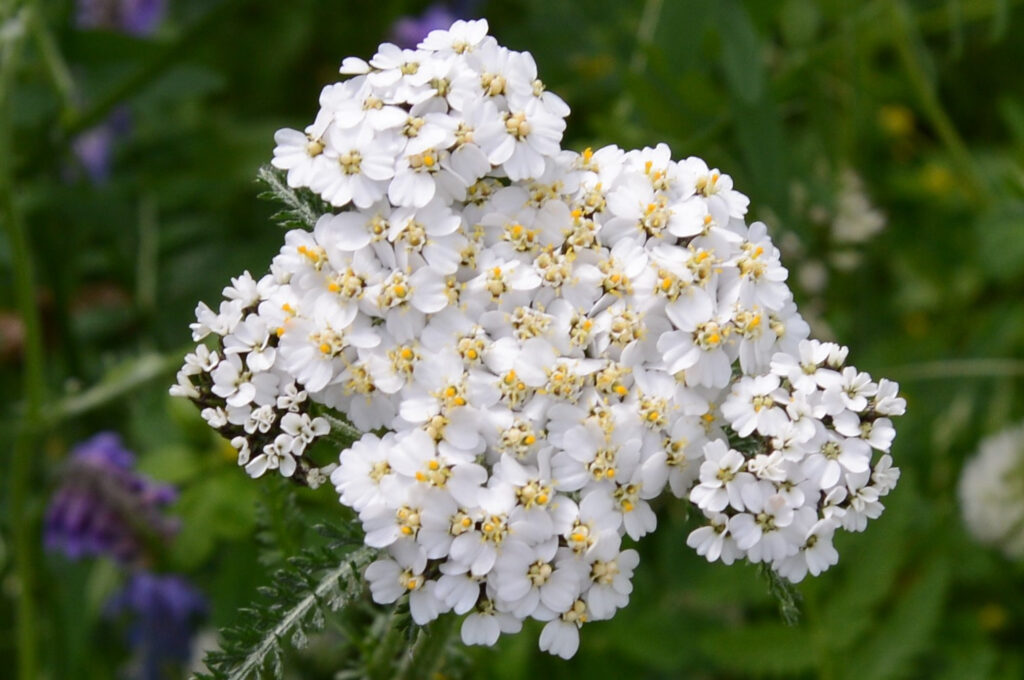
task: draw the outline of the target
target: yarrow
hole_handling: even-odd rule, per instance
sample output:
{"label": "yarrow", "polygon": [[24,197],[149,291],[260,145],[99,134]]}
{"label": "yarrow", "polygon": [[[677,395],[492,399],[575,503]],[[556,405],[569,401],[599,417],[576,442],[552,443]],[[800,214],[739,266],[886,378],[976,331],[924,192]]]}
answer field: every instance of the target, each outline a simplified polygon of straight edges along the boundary
{"label": "yarrow", "polygon": [[[627,152],[614,146],[577,153],[560,148],[568,106],[540,82],[532,55],[500,47],[482,21],[458,21],[447,30],[432,31],[414,51],[383,44],[370,61],[346,58],[340,72],[353,77],[324,88],[315,120],[304,131],[279,130],[273,162],[293,189],[313,192],[333,207],[309,230],[290,231],[267,276],[235,278],[216,311],[200,303],[192,337],[217,340],[190,353],[171,392],[199,403],[204,419],[231,439],[247,472],[255,478],[271,471],[315,486],[328,475],[343,503],[358,513],[367,544],[386,553],[365,571],[374,601],[390,604],[407,594],[413,619],[421,626],[445,612],[466,615],[460,631],[466,644],[491,644],[529,618],[545,621],[540,648],[568,659],[577,651],[582,624],[611,617],[627,603],[639,555],[625,543],[651,533],[658,522],[650,503],[666,490],[695,504],[707,521],[686,542],[709,560],[762,562],[793,582],[836,564],[835,530],[862,531],[900,476],[888,453],[895,433],[890,419],[906,408],[896,385],[845,365],[847,348],[810,340],[764,223],[745,223],[748,201],[727,175],[694,157],[674,162],[666,145]],[[364,435],[324,469],[303,454],[315,439],[331,433],[323,409],[342,411]]]}
{"label": "yarrow", "polygon": [[976,454],[964,466],[959,483],[959,496],[964,522],[970,534],[979,542],[1000,548],[1008,558],[1020,560],[1024,557],[1024,422],[994,434],[982,441]]}

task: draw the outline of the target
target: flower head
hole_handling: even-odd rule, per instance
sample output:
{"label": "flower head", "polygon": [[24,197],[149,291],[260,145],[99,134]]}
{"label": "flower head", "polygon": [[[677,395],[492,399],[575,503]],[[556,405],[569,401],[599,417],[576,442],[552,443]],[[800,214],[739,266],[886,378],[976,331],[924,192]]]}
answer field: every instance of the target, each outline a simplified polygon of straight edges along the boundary
{"label": "flower head", "polygon": [[490,644],[529,617],[545,622],[540,648],[567,658],[576,652],[583,623],[608,618],[627,603],[640,553],[622,545],[624,535],[636,540],[657,528],[651,501],[666,489],[694,503],[707,521],[686,539],[707,560],[762,562],[793,581],[823,571],[837,561],[830,540],[837,527],[859,530],[878,514],[898,475],[888,455],[894,432],[890,418],[905,408],[894,383],[879,382],[845,364],[847,348],[811,342],[765,224],[744,222],[749,202],[726,175],[697,158],[675,161],[667,144],[628,152],[614,147],[577,153],[560,148],[568,107],[539,80],[533,57],[498,45],[482,21],[457,21],[447,30],[432,30],[415,50],[385,43],[370,60],[346,59],[341,72],[351,78],[325,88],[319,112],[306,132],[278,131],[274,163],[292,186],[310,189],[333,207],[310,230],[289,231],[266,285],[244,286],[260,299],[231,298],[219,313],[199,307],[194,338],[214,337],[225,350],[195,351],[172,390],[202,404],[212,425],[232,438],[252,477],[275,471],[300,481],[323,476],[300,452],[329,429],[317,426],[310,404],[342,410],[365,434],[340,454],[330,477],[342,503],[357,512],[368,545],[387,552],[364,572],[375,601],[388,604],[408,595],[413,618],[420,625],[449,611],[466,617],[461,632],[467,644]]}

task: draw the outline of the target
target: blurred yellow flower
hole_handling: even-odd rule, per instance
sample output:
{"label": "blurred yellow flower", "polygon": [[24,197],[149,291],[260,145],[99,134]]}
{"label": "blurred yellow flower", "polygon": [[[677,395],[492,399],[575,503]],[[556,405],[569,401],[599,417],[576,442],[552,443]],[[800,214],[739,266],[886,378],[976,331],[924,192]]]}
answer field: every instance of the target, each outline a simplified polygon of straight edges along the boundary
{"label": "blurred yellow flower", "polygon": [[986,631],[997,631],[1005,627],[1009,618],[1006,608],[996,603],[987,603],[979,609],[977,615],[979,626]]}
{"label": "blurred yellow flower", "polygon": [[893,105],[885,105],[880,108],[878,112],[878,124],[886,134],[895,137],[906,137],[913,131],[915,122],[913,113],[908,107],[901,105],[895,104]]}
{"label": "blurred yellow flower", "polygon": [[953,189],[955,182],[953,174],[947,166],[936,162],[928,162],[921,170],[919,178],[922,188],[928,193],[935,195],[945,195]]}

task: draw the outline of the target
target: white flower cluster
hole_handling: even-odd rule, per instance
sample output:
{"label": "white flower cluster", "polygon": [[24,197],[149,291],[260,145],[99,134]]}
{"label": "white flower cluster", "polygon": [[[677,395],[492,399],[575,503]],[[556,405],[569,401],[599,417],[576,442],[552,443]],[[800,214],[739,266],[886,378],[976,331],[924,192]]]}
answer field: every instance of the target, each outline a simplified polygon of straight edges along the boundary
{"label": "white flower cluster", "polygon": [[999,547],[1011,559],[1024,559],[1024,423],[992,435],[981,442],[978,452],[964,467],[959,484],[959,496],[965,525],[976,540],[985,544]]}
{"label": "white flower cluster", "polygon": [[836,563],[839,557],[831,542],[838,527],[863,532],[869,519],[876,519],[884,509],[879,499],[893,489],[900,475],[887,452],[896,433],[888,416],[904,414],[906,401],[897,396],[898,386],[885,378],[875,385],[867,374],[844,366],[847,348],[806,339],[800,343],[797,354],[776,353],[767,375],[738,379],[721,406],[721,413],[737,436],[754,445],[746,456],[720,439],[705,444],[697,482],[688,495],[711,523],[690,533],[687,543],[710,561],[720,559],[728,565],[742,556],[754,563],[768,562],[774,571],[796,583],[808,574],[817,575]]}
{"label": "white flower cluster", "polygon": [[[578,154],[559,147],[568,107],[539,82],[533,58],[498,46],[483,21],[461,22],[429,35],[416,51],[384,44],[369,63],[347,58],[341,71],[355,77],[324,88],[315,122],[303,131],[278,131],[274,162],[293,188],[310,189],[339,210],[322,215],[312,231],[290,231],[266,278],[237,280],[218,314],[201,305],[194,336],[220,335],[223,358],[200,346],[188,359],[175,390],[204,405],[211,425],[265,434],[259,454],[245,468],[255,477],[274,467],[288,477],[305,445],[328,429],[303,409],[303,398],[344,413],[366,435],[342,453],[330,477],[343,503],[358,512],[368,544],[388,553],[365,571],[375,601],[388,604],[408,593],[413,619],[421,625],[448,611],[466,615],[461,634],[468,644],[491,644],[529,618],[545,621],[540,648],[567,658],[576,652],[583,622],[609,618],[628,601],[638,554],[622,544],[655,530],[656,516],[649,503],[666,489],[697,504],[710,521],[688,540],[707,559],[764,561],[794,582],[836,563],[831,537],[838,526],[861,531],[899,475],[886,454],[895,432],[887,417],[904,411],[895,384],[843,367],[846,348],[810,341],[764,223],[745,224],[748,198],[733,189],[731,178],[694,157],[675,163],[666,145],[627,152],[613,146]],[[240,434],[234,441],[243,459],[256,449]],[[327,474],[306,464],[307,476]]]}
{"label": "white flower cluster", "polygon": [[260,477],[269,469],[315,488],[321,485],[336,465],[318,468],[301,456],[312,442],[330,431],[327,419],[311,416],[307,390],[299,384],[278,359],[277,340],[273,327],[267,326],[267,307],[285,293],[272,275],[266,275],[257,283],[247,271],[223,290],[224,298],[217,313],[201,302],[196,309],[197,321],[191,325],[193,341],[199,342],[211,335],[218,338],[219,350],[210,350],[206,344],[199,344],[193,353],[189,353],[169,393],[193,400],[201,409],[203,420],[226,436],[238,453],[238,463],[253,477]]}

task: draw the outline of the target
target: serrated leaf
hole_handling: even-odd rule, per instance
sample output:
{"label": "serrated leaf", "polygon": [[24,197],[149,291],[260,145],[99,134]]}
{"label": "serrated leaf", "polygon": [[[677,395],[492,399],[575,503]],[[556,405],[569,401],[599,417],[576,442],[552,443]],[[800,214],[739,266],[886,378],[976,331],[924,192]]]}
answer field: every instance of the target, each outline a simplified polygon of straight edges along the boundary
{"label": "serrated leaf", "polygon": [[[269,665],[275,677],[280,677],[283,670],[281,646],[284,640],[303,642],[307,639],[304,627],[320,609],[320,605],[328,594],[338,590],[339,582],[351,586],[344,591],[349,594],[339,602],[340,606],[350,603],[363,591],[360,570],[376,557],[377,551],[365,546],[347,555],[339,564],[337,555],[321,550],[310,549],[301,559],[289,561],[289,566],[277,573],[262,603],[255,606],[244,617],[246,624],[221,631],[222,649],[208,654],[205,661],[213,677],[219,680],[248,680],[252,677],[260,677],[260,671]],[[314,582],[311,574],[300,575],[288,572],[296,562],[302,564],[303,568],[320,574]],[[303,584],[307,577],[314,583],[310,588],[283,588],[281,584]]]}
{"label": "serrated leaf", "polygon": [[318,607],[313,612],[310,618],[309,623],[310,628],[318,631],[323,629],[326,624],[326,621],[323,609]]}

